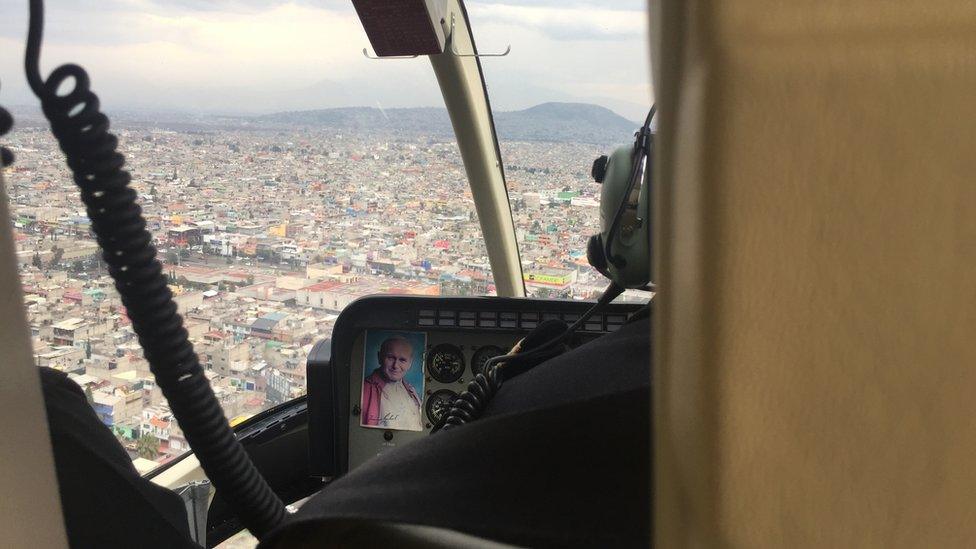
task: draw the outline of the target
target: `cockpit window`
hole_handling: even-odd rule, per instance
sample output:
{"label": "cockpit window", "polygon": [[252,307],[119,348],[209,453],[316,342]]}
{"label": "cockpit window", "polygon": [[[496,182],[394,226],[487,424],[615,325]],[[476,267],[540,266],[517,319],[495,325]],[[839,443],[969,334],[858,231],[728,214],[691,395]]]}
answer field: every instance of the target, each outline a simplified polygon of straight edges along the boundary
{"label": "cockpit window", "polygon": [[[109,114],[190,338],[229,420],[234,424],[306,391],[305,360],[314,342],[329,338],[337,316],[350,302],[369,294],[488,295],[496,292],[466,174],[429,60],[371,60],[361,53],[370,44],[350,3],[327,3],[322,7],[287,2],[179,4],[148,3],[75,13],[92,32],[73,35],[62,11],[53,9],[46,33],[49,62],[77,61],[88,66],[104,110]],[[190,449],[152,376],[90,231],[90,226],[63,157],[37,108],[11,103],[19,125],[6,142],[19,159],[6,175],[15,225],[17,250],[37,365],[64,370],[81,386],[100,419],[115,432],[140,470],[146,472]],[[36,105],[27,90],[5,77],[4,94]],[[23,30],[7,20],[2,37],[21,42]]]}
{"label": "cockpit window", "polygon": [[607,280],[588,265],[586,255],[587,237],[599,232],[599,187],[589,175],[593,160],[621,145],[633,144],[633,135],[645,118],[652,102],[648,53],[646,3],[642,1],[586,2],[527,2],[471,1],[465,2],[480,53],[501,52],[510,44],[512,52],[504,57],[483,57],[481,61],[490,94],[520,250],[527,293],[535,297],[594,298],[606,288]]}
{"label": "cockpit window", "polygon": [[[430,62],[426,58],[374,60],[362,55],[369,42],[350,3],[299,4],[273,1],[258,3],[113,3],[110,10],[53,10],[46,32],[50,62],[75,61],[87,65],[118,137],[187,330],[228,418],[235,423],[306,392],[305,360],[313,343],[330,337],[337,315],[352,301],[369,294],[492,295],[496,291],[466,173]],[[606,284],[585,259],[586,236],[599,231],[597,186],[588,177],[591,160],[628,141],[650,105],[643,1],[598,7],[570,2],[513,3],[471,0],[466,5],[480,53],[491,53],[512,45],[510,56],[481,59],[493,109],[527,288],[537,297],[594,297]],[[20,267],[37,365],[65,371],[81,386],[100,419],[116,433],[141,471],[149,471],[190,449],[153,378],[101,258],[64,159],[37,107],[26,87],[12,78],[3,83],[19,124],[6,143],[19,158],[6,174]],[[7,18],[0,39],[20,42],[26,23]],[[69,30],[82,26],[92,31],[80,35]]]}

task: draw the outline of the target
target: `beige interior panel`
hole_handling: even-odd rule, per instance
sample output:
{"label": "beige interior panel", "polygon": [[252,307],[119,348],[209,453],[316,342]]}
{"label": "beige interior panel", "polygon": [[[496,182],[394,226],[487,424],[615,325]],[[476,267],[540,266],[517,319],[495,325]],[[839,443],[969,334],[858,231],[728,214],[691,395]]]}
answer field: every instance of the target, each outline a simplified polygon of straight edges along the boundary
{"label": "beige interior panel", "polygon": [[0,366],[0,509],[0,547],[58,548],[67,546],[53,457],[37,367],[33,362],[29,331],[26,321],[23,296],[14,251],[7,195],[3,178],[0,172],[0,319],[0,346],[3,350]]}
{"label": "beige interior panel", "polygon": [[655,536],[659,547],[976,547],[976,227],[976,3],[969,1],[802,1],[742,0],[727,2],[664,0],[657,6],[661,68],[656,90],[661,104],[656,255],[659,288],[655,333]]}

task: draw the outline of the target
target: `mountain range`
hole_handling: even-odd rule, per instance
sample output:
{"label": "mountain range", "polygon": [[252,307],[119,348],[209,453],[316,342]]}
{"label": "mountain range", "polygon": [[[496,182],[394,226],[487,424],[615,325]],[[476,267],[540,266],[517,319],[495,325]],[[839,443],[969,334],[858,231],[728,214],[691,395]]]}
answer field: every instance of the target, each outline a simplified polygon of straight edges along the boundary
{"label": "mountain range", "polygon": [[[551,142],[568,141],[598,144],[609,144],[627,142],[640,124],[629,120],[604,107],[581,103],[544,103],[527,109],[516,111],[495,111],[494,116],[496,131],[502,141],[546,141]],[[404,135],[427,135],[441,137],[453,137],[453,129],[446,109],[429,107],[380,109],[372,107],[345,107],[326,109],[275,113],[252,118],[254,125],[274,127],[279,126],[329,128],[357,133],[394,133]]]}
{"label": "mountain range", "polygon": [[[115,127],[142,128],[154,127],[179,131],[218,131],[222,129],[278,130],[300,128],[330,129],[351,134],[383,136],[396,135],[454,139],[454,132],[446,109],[433,107],[393,108],[382,109],[374,107],[340,107],[314,110],[291,111],[262,115],[232,115],[198,114],[177,111],[119,110],[110,113]],[[606,108],[594,104],[549,102],[518,111],[494,111],[495,128],[501,141],[571,142],[605,145],[623,144],[629,141],[640,124],[625,118]],[[48,127],[36,106],[15,107],[11,109],[20,126]]]}

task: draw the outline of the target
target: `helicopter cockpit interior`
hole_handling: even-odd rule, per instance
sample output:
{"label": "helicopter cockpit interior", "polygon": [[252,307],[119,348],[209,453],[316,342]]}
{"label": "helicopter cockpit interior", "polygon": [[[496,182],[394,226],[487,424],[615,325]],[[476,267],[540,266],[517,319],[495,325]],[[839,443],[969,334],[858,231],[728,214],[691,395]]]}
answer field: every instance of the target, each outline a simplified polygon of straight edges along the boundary
{"label": "helicopter cockpit interior", "polygon": [[[309,513],[317,494],[340,494],[357,472],[377,466],[430,439],[448,440],[453,432],[506,438],[520,453],[489,456],[463,442],[444,447],[444,456],[427,455],[419,464],[429,469],[431,487],[440,482],[451,494],[462,483],[479,504],[446,507],[435,493],[398,499],[399,482],[422,482],[419,470],[387,484],[388,497],[353,517],[354,501],[322,506],[349,519],[389,522],[394,514],[407,526],[413,517],[430,531],[386,535],[429,537],[449,545],[482,543],[551,544],[578,538],[618,545],[649,540],[649,496],[643,488],[650,477],[641,460],[648,456],[649,423],[606,419],[599,438],[626,424],[630,435],[616,439],[640,450],[624,460],[598,440],[586,445],[581,425],[598,417],[564,418],[572,428],[546,431],[558,440],[541,446],[540,427],[525,426],[509,433],[511,421],[593,398],[619,399],[622,391],[641,411],[649,406],[650,193],[653,107],[648,97],[644,119],[613,139],[621,146],[578,161],[570,170],[584,175],[597,195],[579,203],[602,220],[588,230],[579,224],[568,239],[585,250],[585,257],[560,254],[577,263],[588,261],[606,289],[590,299],[550,299],[526,296],[526,283],[542,286],[546,296],[570,287],[577,273],[523,266],[500,147],[481,59],[508,53],[478,53],[465,4],[453,0],[381,2],[358,0],[351,3],[374,55],[364,48],[363,57],[383,63],[426,56],[441,93],[481,233],[492,296],[397,294],[360,297],[340,306],[339,281],[355,279],[355,265],[323,266],[331,275],[299,289],[298,299],[318,310],[337,310],[329,337],[312,341],[304,358],[304,393],[249,417],[232,417],[220,386],[227,369],[194,347],[208,349],[199,337],[190,337],[196,311],[181,290],[188,276],[181,249],[170,263],[168,236],[194,232],[177,226],[163,238],[152,234],[154,202],[174,199],[157,190],[140,195],[130,189],[140,175],[125,168],[124,148],[109,130],[108,108],[95,96],[96,82],[78,65],[61,65],[45,79],[40,68],[45,28],[43,2],[31,2],[25,66],[28,80],[79,188],[95,241],[158,387],[190,448],[146,472],[141,479],[179,494],[186,507],[190,542],[215,547],[246,529],[266,543],[291,543],[266,537],[300,521],[294,503]],[[555,494],[549,477],[537,475],[525,460],[532,449],[553,451],[554,444],[567,445],[575,460],[562,459],[549,474],[575,474],[583,465],[645,480],[617,490],[594,490],[627,504],[628,513],[613,511],[615,526],[601,513],[585,513],[569,529],[563,507],[543,504]],[[67,508],[83,505],[111,509],[112,499],[129,503],[130,498],[110,493],[108,502],[71,495],[68,456],[59,440],[61,431],[81,432],[60,427],[62,411],[51,403],[71,396],[52,392],[51,371],[62,371],[80,385],[99,374],[92,360],[87,369],[42,367],[42,378],[68,538],[73,546],[118,544],[95,526],[103,519]],[[572,355],[571,349],[595,349],[611,334],[632,345],[604,357],[615,364],[575,379],[562,368],[555,377],[535,380],[546,391],[526,389],[538,365]],[[484,483],[483,473],[527,486],[536,481],[534,518],[517,520],[490,510],[489,503],[505,493],[497,482]],[[274,385],[292,383],[284,365],[261,373],[264,394],[290,393]],[[244,337],[276,340],[273,313],[253,321]],[[100,420],[119,434],[118,416],[107,422],[98,383],[84,389]],[[400,274],[403,268],[370,257],[370,270]],[[445,239],[451,233],[435,225],[455,221],[440,212],[428,231]],[[131,515],[148,511],[131,503],[132,512],[117,510],[117,520],[141,527]],[[152,416],[140,426],[154,436],[168,428]],[[171,533],[155,533],[157,545],[176,544]],[[541,238],[570,242],[552,226]],[[353,543],[355,533],[332,538],[339,546]],[[377,532],[371,525],[364,545],[375,544]],[[631,288],[637,297],[611,303]],[[566,206],[579,193],[563,191]],[[475,530],[459,528],[479,516]],[[598,452],[602,459],[586,455],[581,445]],[[583,482],[565,484],[576,495]],[[91,449],[96,450],[98,436],[89,434]],[[241,372],[240,385],[255,384]],[[600,408],[620,415],[624,407]],[[26,174],[37,169],[23,160]],[[17,156],[31,154],[20,145]]]}
{"label": "helicopter cockpit interior", "polygon": [[[479,51],[470,0],[354,0],[343,4],[369,44],[361,56],[376,64],[420,61],[435,80],[445,110],[293,111],[275,117],[234,118],[227,137],[216,138],[240,187],[218,187],[202,175],[138,174],[125,149],[165,157],[164,143],[182,140],[199,174],[218,163],[197,149],[216,141],[195,114],[162,131],[112,129],[112,105],[96,96],[99,80],[69,48],[45,48],[45,10],[60,25],[59,6],[31,0],[24,6],[1,4],[0,14],[29,7],[22,71],[41,113],[0,109],[2,199],[0,203],[0,283],[5,363],[1,369],[0,538],[6,546],[317,547],[669,547],[972,546],[976,533],[968,496],[976,486],[972,391],[976,356],[975,156],[976,15],[965,1],[906,2],[881,8],[872,2],[665,1],[628,5],[648,34],[630,54],[635,83],[617,81],[628,70],[592,74],[596,90],[635,87],[648,92],[625,132],[601,118],[581,133],[612,132],[612,144],[566,147],[539,137],[531,152],[569,164],[565,189],[513,189],[542,170],[502,143],[503,123],[528,126],[533,113],[493,110],[494,85],[486,58],[519,55],[518,46]],[[182,187],[219,206],[221,193],[242,193],[255,213],[271,201],[287,201],[290,217],[264,225],[220,205],[209,225],[166,189]],[[91,341],[101,323],[38,314],[64,302],[112,317],[132,337],[111,339],[113,370],[95,368]],[[61,291],[54,265],[90,246],[101,258],[72,272],[93,268],[111,287]],[[440,223],[426,232],[403,230],[376,255],[364,246],[394,230],[371,220],[409,203],[425,205],[408,223]],[[314,151],[316,138],[353,143],[349,128],[380,123],[400,128],[383,146]],[[442,252],[452,246],[476,251],[441,270],[437,292],[403,276],[439,270],[407,248]],[[51,216],[52,204],[17,213],[24,203],[61,183],[72,189],[78,215]],[[505,21],[542,20],[541,2],[519,7],[502,2],[480,7]],[[245,323],[228,314],[202,317],[198,303],[229,294],[248,311]],[[344,239],[353,243],[341,254],[301,257],[301,231],[317,233],[324,248]],[[606,20],[559,19],[558,32],[609,37]],[[34,135],[52,135],[71,181],[52,183],[55,172]],[[557,293],[573,285],[550,257],[588,270],[589,293]],[[570,109],[552,105],[540,134],[573,133]],[[274,154],[287,155],[301,185],[259,173]],[[440,124],[451,144],[409,135],[402,122]],[[348,291],[367,272],[390,281],[387,292],[363,296]],[[293,139],[282,124],[311,126],[325,119],[343,129]],[[436,168],[455,174],[411,194],[404,183]],[[261,392],[272,405],[246,415],[230,396]],[[143,410],[137,434],[111,414],[131,404]],[[121,375],[133,348],[143,354],[145,378]],[[262,301],[312,310],[310,322],[294,320]],[[259,125],[271,138],[252,148],[237,136]],[[390,166],[365,175],[354,168],[366,154]],[[460,226],[463,218],[478,224],[451,242],[442,226]],[[58,237],[73,244],[33,251],[26,246]],[[73,57],[44,76],[45,55]],[[371,186],[394,189],[380,198],[355,198]],[[331,219],[303,206],[317,200],[334,209]],[[333,223],[331,240],[302,216]],[[442,205],[451,198],[472,210],[461,217]],[[589,213],[592,224],[568,220],[573,206]],[[540,212],[541,223],[522,225],[520,210]],[[260,339],[260,361],[238,350]],[[76,227],[69,237],[53,228],[63,218]],[[1,72],[0,105],[14,75]],[[133,389],[104,392],[105,378]],[[417,147],[430,153],[420,162],[405,161]],[[296,24],[306,15],[301,6],[287,5]],[[386,83],[408,95],[413,81]],[[310,171],[313,156],[333,173]],[[303,352],[282,352],[284,340]],[[314,329],[327,321],[329,338]]]}

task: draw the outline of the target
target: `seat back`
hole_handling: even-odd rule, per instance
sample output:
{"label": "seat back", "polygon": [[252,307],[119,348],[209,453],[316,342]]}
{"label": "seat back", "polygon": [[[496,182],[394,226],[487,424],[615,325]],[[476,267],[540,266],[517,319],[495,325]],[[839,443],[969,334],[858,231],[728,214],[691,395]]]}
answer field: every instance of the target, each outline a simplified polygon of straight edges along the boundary
{"label": "seat back", "polygon": [[976,545],[976,321],[976,3],[963,0],[910,0],[892,3],[863,0],[739,1],[663,0],[652,4],[659,117],[655,245],[658,286],[654,356],[655,538],[659,547],[959,547]]}

